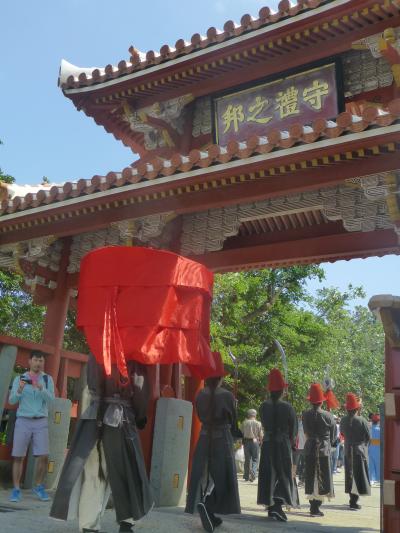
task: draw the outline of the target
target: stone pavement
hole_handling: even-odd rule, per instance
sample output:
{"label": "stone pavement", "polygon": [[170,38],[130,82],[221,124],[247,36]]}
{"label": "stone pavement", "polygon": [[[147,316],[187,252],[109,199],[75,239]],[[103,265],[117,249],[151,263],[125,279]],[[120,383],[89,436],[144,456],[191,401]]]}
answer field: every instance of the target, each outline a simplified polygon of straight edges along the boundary
{"label": "stone pavement", "polygon": [[[336,498],[322,507],[326,514],[323,518],[312,518],[307,514],[308,506],[304,499],[304,493],[300,488],[301,509],[290,511],[288,523],[280,523],[267,519],[265,511],[256,504],[257,485],[239,480],[242,508],[242,516],[225,518],[222,526],[217,529],[218,533],[266,533],[270,532],[289,533],[362,533],[379,532],[379,487],[372,487],[372,497],[361,498],[362,511],[350,511],[347,505],[348,499],[344,492],[344,483],[343,474],[337,474],[335,478]],[[0,533],[74,533],[78,531],[76,522],[67,523],[55,521],[48,518],[50,504],[37,501],[29,491],[24,491],[23,500],[19,505],[8,503],[9,491],[0,490]],[[199,533],[203,531],[198,518],[185,515],[182,508],[160,508],[154,510],[135,527],[135,531],[142,533],[156,532],[161,533]],[[118,531],[113,510],[108,510],[105,515],[103,523],[103,531],[113,533]]]}

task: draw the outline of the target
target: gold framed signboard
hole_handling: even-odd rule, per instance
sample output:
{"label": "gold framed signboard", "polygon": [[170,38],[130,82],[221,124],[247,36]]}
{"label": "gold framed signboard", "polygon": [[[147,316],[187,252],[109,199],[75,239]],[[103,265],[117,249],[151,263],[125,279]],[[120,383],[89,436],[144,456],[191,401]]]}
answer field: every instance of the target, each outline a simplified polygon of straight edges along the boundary
{"label": "gold framed signboard", "polygon": [[255,86],[219,97],[214,99],[216,142],[221,145],[225,145],[231,140],[244,141],[252,135],[266,135],[273,129],[285,130],[294,123],[309,124],[318,117],[329,118],[336,116],[339,111],[337,84],[336,63],[331,63],[319,67]]}

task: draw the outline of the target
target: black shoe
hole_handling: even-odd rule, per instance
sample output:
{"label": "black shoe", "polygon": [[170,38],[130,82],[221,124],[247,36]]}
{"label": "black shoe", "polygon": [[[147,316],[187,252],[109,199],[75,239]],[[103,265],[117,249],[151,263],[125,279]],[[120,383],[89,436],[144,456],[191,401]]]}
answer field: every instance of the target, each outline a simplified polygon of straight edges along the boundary
{"label": "black shoe", "polygon": [[129,523],[131,522],[126,522],[122,521],[121,523],[120,521],[119,533],[129,533],[133,532],[133,524]]}
{"label": "black shoe", "polygon": [[323,517],[324,515],[324,513],[318,509],[316,510],[311,511],[310,509],[310,516],[313,517]]}
{"label": "black shoe", "polygon": [[203,528],[209,533],[213,533],[214,529],[214,526],[208,513],[206,507],[204,503],[198,503],[197,505],[197,509],[199,513]]}
{"label": "black shoe", "polygon": [[288,521],[287,516],[284,511],[280,508],[272,507],[268,512],[268,516],[278,521],[286,522]]}
{"label": "black shoe", "polygon": [[359,510],[361,509],[361,505],[360,505],[356,503],[350,503],[349,506],[351,510]]}
{"label": "black shoe", "polygon": [[219,526],[223,523],[223,520],[221,518],[214,515],[212,515],[211,518],[214,528],[218,527]]}

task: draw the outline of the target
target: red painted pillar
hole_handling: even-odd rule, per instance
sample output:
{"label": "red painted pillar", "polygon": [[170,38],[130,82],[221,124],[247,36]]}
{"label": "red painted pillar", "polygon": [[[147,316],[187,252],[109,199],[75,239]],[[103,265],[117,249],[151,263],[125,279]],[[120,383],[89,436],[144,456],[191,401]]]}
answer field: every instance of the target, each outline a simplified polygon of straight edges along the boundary
{"label": "red painted pillar", "polygon": [[173,370],[173,364],[161,364],[160,367],[160,396],[163,397],[170,397],[168,398],[176,397],[176,394],[172,386]]}
{"label": "red painted pillar", "polygon": [[70,249],[70,239],[65,239],[61,255],[59,271],[57,277],[57,286],[54,291],[54,295],[52,300],[47,305],[43,336],[43,343],[48,344],[54,347],[53,355],[48,360],[46,366],[46,372],[52,376],[55,384],[57,384],[61,358],[61,352],[63,344],[64,332],[67,313],[69,305],[70,295],[70,290],[67,286],[67,271]]}
{"label": "red painted pillar", "polygon": [[192,462],[195,449],[199,438],[201,427],[201,423],[195,411],[194,406],[194,402],[197,395],[199,391],[203,388],[204,384],[202,380],[197,379],[193,377],[188,377],[186,380],[186,390],[185,399],[192,402],[193,406],[192,427],[190,448],[189,461],[188,474],[189,480],[191,474]]}

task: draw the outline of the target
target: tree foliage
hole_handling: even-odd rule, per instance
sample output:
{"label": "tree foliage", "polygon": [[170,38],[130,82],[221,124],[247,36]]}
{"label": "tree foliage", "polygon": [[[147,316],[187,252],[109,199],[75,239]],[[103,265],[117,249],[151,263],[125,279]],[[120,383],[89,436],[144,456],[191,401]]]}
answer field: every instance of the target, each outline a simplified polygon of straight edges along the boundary
{"label": "tree foliage", "polygon": [[33,305],[31,296],[21,289],[23,280],[21,276],[13,272],[7,271],[0,271],[0,333],[6,335],[19,337],[25,340],[29,340],[35,342],[41,342],[45,311],[44,307]]}
{"label": "tree foliage", "polygon": [[[13,336],[34,342],[41,342],[45,318],[46,308],[33,303],[32,296],[21,289],[23,282],[23,278],[19,274],[9,271],[0,271],[0,334]],[[64,340],[64,348],[70,350],[82,353],[88,353],[88,348],[84,336],[75,326],[76,315],[75,311],[71,310],[68,313],[65,327]]]}
{"label": "tree foliage", "polygon": [[[288,397],[299,413],[307,406],[306,397],[310,382],[321,381],[328,375],[336,381],[335,393],[343,404],[346,392],[353,391],[361,396],[366,410],[376,411],[383,397],[383,373],[384,334],[381,326],[367,308],[359,306],[353,309],[349,306],[354,299],[363,295],[362,289],[350,286],[344,294],[334,288],[324,288],[312,299],[306,292],[307,279],[324,276],[320,267],[296,267],[287,269],[266,270],[217,276],[215,284],[212,330],[213,347],[222,353],[228,367],[234,376],[234,366],[229,355],[230,351],[239,361],[238,402],[242,415],[247,408],[259,406],[265,396],[266,376],[272,367],[277,366],[282,369],[281,357],[274,342],[276,338],[284,347],[287,355],[289,388]],[[234,388],[234,378],[227,378],[228,386]]]}

